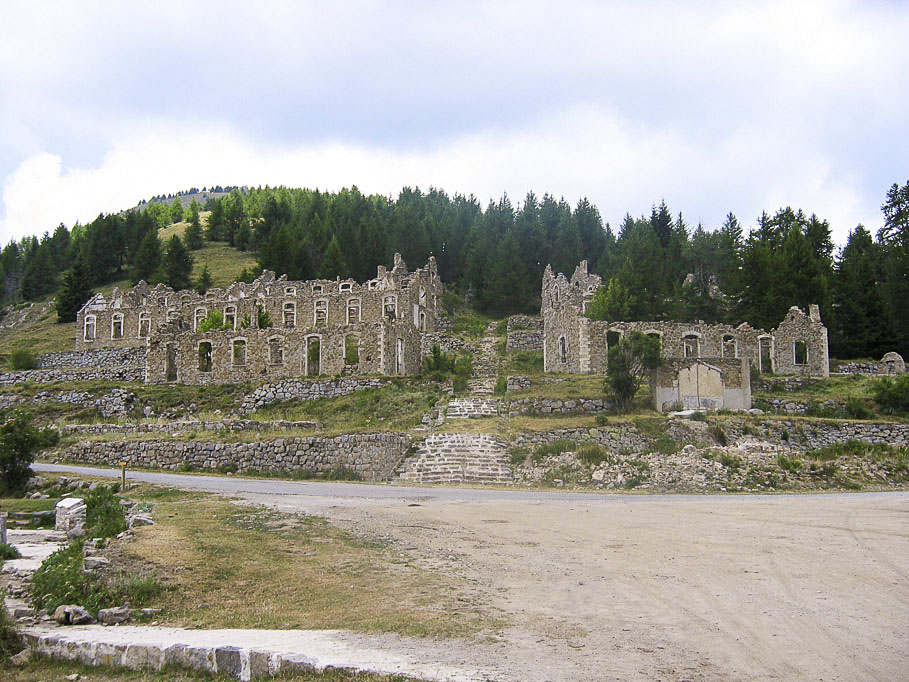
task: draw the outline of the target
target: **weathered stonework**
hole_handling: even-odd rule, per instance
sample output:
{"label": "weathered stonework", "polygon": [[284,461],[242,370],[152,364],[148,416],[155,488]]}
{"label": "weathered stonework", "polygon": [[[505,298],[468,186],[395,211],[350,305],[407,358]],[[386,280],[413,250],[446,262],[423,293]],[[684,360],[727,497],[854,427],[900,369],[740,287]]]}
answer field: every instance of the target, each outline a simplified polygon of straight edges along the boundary
{"label": "weathered stonework", "polygon": [[390,380],[384,378],[344,377],[344,378],[325,380],[289,379],[262,385],[249,394],[245,395],[241,403],[240,412],[246,414],[266,405],[293,400],[299,400],[304,401],[343,396],[356,391],[385,386]]}
{"label": "weathered stonework", "polygon": [[[349,280],[290,281],[267,270],[251,284],[236,282],[225,289],[214,288],[201,295],[191,290],[175,291],[161,284],[153,288],[142,282],[129,291],[114,290],[108,299],[98,293],[77,314],[76,350],[146,348],[147,382],[176,382],[194,384],[235,382],[270,377],[364,374],[398,375],[418,373],[421,365],[421,336],[436,329],[438,302],[442,289],[434,257],[425,267],[410,273],[400,255],[396,253],[392,270],[379,266],[377,277],[361,285]],[[227,330],[200,332],[199,326],[212,310],[221,312]],[[272,327],[257,328],[260,311],[271,319]]]}
{"label": "weathered stonework", "polygon": [[59,427],[61,436],[82,435],[135,434],[153,433],[182,434],[204,432],[227,433],[301,431],[316,429],[320,425],[316,422],[280,420],[266,421],[239,419],[225,419],[212,421],[169,421],[164,423],[148,422],[119,424],[115,423],[64,424]]}
{"label": "weathered stonework", "polygon": [[626,334],[636,330],[660,338],[663,358],[737,358],[747,360],[763,371],[784,374],[800,374],[821,377],[829,376],[827,330],[821,322],[818,306],[812,304],[807,315],[795,306],[791,308],[779,326],[769,332],[751,327],[747,322],[735,327],[724,324],[665,322],[618,322],[592,321],[584,315],[601,282],[600,276],[587,272],[587,261],[581,261],[570,280],[562,274],[555,275],[549,265],[543,275],[542,300],[544,369],[548,372],[581,373],[605,373],[609,346],[616,343]]}
{"label": "weathered stonework", "polygon": [[673,358],[664,360],[663,365],[651,374],[650,384],[651,398],[656,409],[662,412],[680,409],[721,409],[744,410],[752,408],[749,360],[732,358]]}
{"label": "weathered stonework", "polygon": [[0,373],[0,386],[20,384],[28,382],[39,383],[96,381],[125,382],[143,382],[145,377],[145,367],[102,367],[100,368],[59,369],[47,369],[7,372]]}
{"label": "weathered stonework", "polygon": [[598,412],[612,408],[612,402],[602,399],[575,398],[562,400],[538,397],[521,398],[510,401],[508,405],[509,416],[530,415],[575,414],[588,414]]}
{"label": "weathered stonework", "polygon": [[332,437],[287,437],[248,443],[232,443],[162,440],[126,441],[84,441],[66,448],[60,456],[65,460],[110,465],[126,462],[128,466],[169,469],[191,468],[202,470],[217,470],[224,467],[234,468],[239,472],[284,472],[289,474],[306,470],[315,473],[326,473],[339,466],[344,466],[359,473],[365,481],[389,480],[412,442],[408,433],[344,434]]}
{"label": "weathered stonework", "polygon": [[44,369],[100,368],[126,366],[144,368],[146,361],[145,345],[141,347],[127,348],[103,348],[95,350],[59,352],[42,354],[36,358],[35,369]]}
{"label": "weathered stonework", "polygon": [[507,332],[506,351],[516,351],[539,352],[543,350],[543,334],[542,330],[517,330]]}

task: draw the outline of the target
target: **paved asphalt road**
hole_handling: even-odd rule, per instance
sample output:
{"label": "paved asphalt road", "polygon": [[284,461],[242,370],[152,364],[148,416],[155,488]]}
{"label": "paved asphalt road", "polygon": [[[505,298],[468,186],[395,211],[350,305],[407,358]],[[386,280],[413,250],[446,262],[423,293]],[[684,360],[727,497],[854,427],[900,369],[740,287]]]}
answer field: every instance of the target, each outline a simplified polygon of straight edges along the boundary
{"label": "paved asphalt road", "polygon": [[[657,498],[699,499],[705,496],[693,495],[656,495],[611,493],[605,494],[501,489],[503,488],[427,487],[340,482],[292,481],[276,479],[257,479],[229,476],[168,473],[128,469],[127,479],[180,488],[230,494],[256,493],[261,494],[388,500],[427,500],[477,502],[510,501],[620,501],[625,504]],[[38,472],[101,476],[119,479],[121,470],[113,468],[34,463],[31,468]],[[876,493],[821,493],[827,496],[886,495],[909,496],[909,491]]]}

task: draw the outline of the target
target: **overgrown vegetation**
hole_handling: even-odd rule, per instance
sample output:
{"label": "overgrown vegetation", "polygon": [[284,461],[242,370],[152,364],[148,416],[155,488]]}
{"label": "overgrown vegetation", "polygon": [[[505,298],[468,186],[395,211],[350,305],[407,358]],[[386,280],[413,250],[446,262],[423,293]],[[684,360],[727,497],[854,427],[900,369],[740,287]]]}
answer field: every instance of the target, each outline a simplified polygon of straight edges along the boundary
{"label": "overgrown vegetation", "polygon": [[33,369],[36,363],[35,355],[30,351],[22,349],[14,349],[9,355],[7,363],[9,368],[14,371],[21,371]]}
{"label": "overgrown vegetation", "polygon": [[900,415],[909,414],[909,374],[904,374],[896,378],[885,377],[878,380],[873,384],[872,389],[874,400],[883,412],[893,415]]}
{"label": "overgrown vegetation", "polygon": [[645,378],[649,377],[650,372],[662,364],[659,339],[650,337],[638,331],[633,331],[608,350],[607,375],[605,389],[611,394],[616,410],[621,413],[627,413],[634,397],[640,388]]}
{"label": "overgrown vegetation", "polygon": [[547,457],[561,454],[565,452],[576,451],[578,442],[569,440],[557,440],[552,442],[539,445],[535,448],[531,457],[532,461],[536,463],[541,461]]}
{"label": "overgrown vegetation", "polygon": [[40,430],[33,426],[31,415],[23,410],[15,409],[0,423],[0,495],[21,492],[31,474],[30,466],[38,449],[52,445],[57,442],[58,435],[55,430],[47,428]]}

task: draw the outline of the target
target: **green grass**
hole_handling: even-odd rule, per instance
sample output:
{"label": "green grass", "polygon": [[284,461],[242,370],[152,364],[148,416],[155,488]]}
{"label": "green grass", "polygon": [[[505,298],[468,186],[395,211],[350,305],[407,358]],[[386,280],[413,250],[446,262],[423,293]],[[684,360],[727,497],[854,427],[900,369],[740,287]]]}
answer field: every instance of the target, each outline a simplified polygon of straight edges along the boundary
{"label": "green grass", "polygon": [[43,499],[7,498],[0,498],[0,512],[14,513],[17,512],[31,512],[52,510],[59,498]]}
{"label": "green grass", "polygon": [[250,416],[255,419],[317,420],[323,424],[326,432],[397,431],[410,429],[419,425],[422,417],[441,396],[441,391],[433,386],[415,386],[403,381],[395,381],[381,388],[357,391],[345,396],[308,401],[290,401],[261,408]]}
{"label": "green grass", "polygon": [[537,375],[543,374],[543,353],[532,351],[514,351],[506,354],[506,366],[508,374]]}
{"label": "green grass", "polygon": [[509,393],[509,397],[513,398],[538,397],[562,400],[579,398],[600,399],[604,398],[603,389],[603,378],[595,376],[574,376],[565,381],[551,382],[534,382],[530,387]]}

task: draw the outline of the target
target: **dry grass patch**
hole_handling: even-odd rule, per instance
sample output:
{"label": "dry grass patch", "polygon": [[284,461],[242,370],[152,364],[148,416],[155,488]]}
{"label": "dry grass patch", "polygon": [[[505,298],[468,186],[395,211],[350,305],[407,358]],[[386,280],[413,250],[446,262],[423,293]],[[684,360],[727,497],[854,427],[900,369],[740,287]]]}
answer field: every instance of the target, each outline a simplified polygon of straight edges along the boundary
{"label": "dry grass patch", "polygon": [[457,584],[414,566],[386,547],[357,538],[314,517],[281,515],[264,509],[241,506],[216,498],[194,494],[186,499],[158,499],[155,509],[157,525],[141,529],[128,551],[154,564],[166,582],[177,587],[161,596],[154,605],[163,609],[160,620],[189,627],[348,629],[363,632],[390,632],[418,636],[450,636],[476,633],[484,629],[483,614],[457,600]]}

